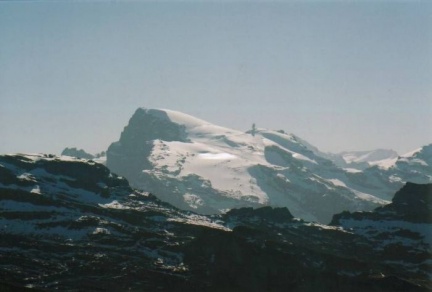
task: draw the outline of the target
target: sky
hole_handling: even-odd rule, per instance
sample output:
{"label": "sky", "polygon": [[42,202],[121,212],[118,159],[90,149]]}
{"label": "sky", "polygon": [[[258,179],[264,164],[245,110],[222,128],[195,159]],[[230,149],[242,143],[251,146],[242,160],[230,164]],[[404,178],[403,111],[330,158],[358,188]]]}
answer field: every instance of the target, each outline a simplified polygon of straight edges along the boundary
{"label": "sky", "polygon": [[180,111],[219,125],[240,130],[249,130],[254,122],[258,128],[281,129],[297,135],[326,152],[391,148],[402,154],[432,142],[432,3],[425,1],[326,1],[262,1],[256,2],[236,1],[179,1],[173,2],[125,1],[0,1],[0,153],[38,152],[59,154],[66,147],[78,147],[92,153],[103,151],[118,138],[137,107],[162,108]]}

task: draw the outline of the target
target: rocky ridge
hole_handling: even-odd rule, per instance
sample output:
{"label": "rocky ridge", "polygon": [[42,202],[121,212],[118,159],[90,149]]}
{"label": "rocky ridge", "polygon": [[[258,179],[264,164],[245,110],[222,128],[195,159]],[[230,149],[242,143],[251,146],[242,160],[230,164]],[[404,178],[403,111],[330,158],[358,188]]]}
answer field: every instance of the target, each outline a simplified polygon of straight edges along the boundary
{"label": "rocky ridge", "polygon": [[295,218],[287,208],[246,208],[230,211],[222,215],[204,216],[179,210],[147,193],[133,190],[125,179],[109,172],[105,166],[87,160],[47,155],[0,155],[0,262],[1,288],[13,289],[24,288],[99,291],[149,290],[172,291],[317,291],[428,291],[431,287],[431,250],[430,233],[424,232],[431,229],[430,213],[424,211],[413,217],[413,208],[430,211],[431,185],[408,184],[395,195],[393,203],[371,212],[345,213],[335,216],[332,227]]}

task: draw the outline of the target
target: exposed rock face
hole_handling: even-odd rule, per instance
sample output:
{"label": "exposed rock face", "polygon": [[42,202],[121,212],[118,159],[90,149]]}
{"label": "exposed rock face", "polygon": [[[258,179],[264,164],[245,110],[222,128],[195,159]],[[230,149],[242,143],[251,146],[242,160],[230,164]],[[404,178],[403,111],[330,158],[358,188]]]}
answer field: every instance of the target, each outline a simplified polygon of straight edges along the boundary
{"label": "exposed rock face", "polygon": [[382,220],[394,220],[392,221],[400,220],[405,222],[420,223],[432,223],[432,184],[417,184],[408,182],[405,186],[396,193],[392,201],[392,203],[382,207],[377,208],[374,212],[357,212],[353,213],[345,212],[334,216],[331,225],[338,225],[347,220],[364,220],[369,219],[377,221]]}
{"label": "exposed rock face", "polygon": [[403,188],[396,193],[392,201],[392,204],[383,207],[382,210],[394,209],[396,213],[401,215],[405,221],[424,223],[432,223],[432,184],[426,184],[422,185],[411,183],[407,183]]}
{"label": "exposed rock face", "polygon": [[258,222],[264,222],[283,223],[291,222],[294,218],[287,208],[278,208],[266,207],[262,207],[257,209],[249,208],[234,209],[230,211],[223,215],[224,221],[238,221],[244,223],[251,221],[254,225]]}
{"label": "exposed rock face", "polygon": [[366,220],[368,219],[376,221],[383,220],[399,220],[404,222],[419,223],[432,223],[432,184],[416,184],[408,182],[404,187],[395,194],[391,204],[375,209],[374,212],[357,212],[353,213],[345,212],[335,215],[332,221],[331,225],[339,225],[348,220]]}
{"label": "exposed rock face", "polygon": [[82,149],[78,149],[74,147],[72,148],[66,148],[62,151],[61,155],[69,156],[78,158],[89,159],[93,159],[95,156],[86,152]]}
{"label": "exposed rock face", "polygon": [[407,269],[405,272],[408,276],[413,273],[422,273],[428,278],[432,269],[431,257],[432,235],[432,184],[423,185],[411,183],[407,183],[403,188],[396,193],[391,204],[378,208],[372,212],[357,212],[353,213],[345,212],[334,216],[331,225],[341,226],[345,229],[367,238],[367,243],[374,251],[380,251],[376,254],[377,260],[387,262],[396,271]]}
{"label": "exposed rock face", "polygon": [[[90,161],[47,155],[17,155],[13,156],[0,156],[0,259],[1,288],[9,286],[23,286],[47,289],[98,291],[122,291],[130,289],[153,290],[159,287],[163,290],[172,290],[178,287],[188,287],[186,270],[180,246],[184,246],[207,225],[211,225],[210,219],[182,212],[148,194],[132,190],[125,179],[110,173],[105,166]],[[213,224],[213,228],[226,228],[217,224]]]}
{"label": "exposed rock face", "polygon": [[294,218],[288,209],[267,207],[258,209],[248,208],[230,211],[224,215],[204,216],[182,211],[162,202],[150,194],[136,191],[130,188],[126,180],[110,173],[104,166],[90,161],[43,155],[0,156],[0,289],[17,289],[24,286],[50,290],[123,291],[318,291],[427,291],[431,289],[431,224],[428,217],[413,218],[411,210],[425,205],[430,208],[430,186],[408,184],[395,197],[393,203],[373,212],[335,215],[334,226],[310,223]]}
{"label": "exposed rock face", "polygon": [[140,180],[141,170],[152,169],[152,165],[149,159],[153,145],[153,141],[157,139],[168,141],[177,141],[186,142],[187,138],[184,126],[171,122],[168,116],[162,111],[153,110],[138,108],[121,134],[119,141],[111,144],[107,152],[107,165],[111,171],[122,175],[133,181]]}

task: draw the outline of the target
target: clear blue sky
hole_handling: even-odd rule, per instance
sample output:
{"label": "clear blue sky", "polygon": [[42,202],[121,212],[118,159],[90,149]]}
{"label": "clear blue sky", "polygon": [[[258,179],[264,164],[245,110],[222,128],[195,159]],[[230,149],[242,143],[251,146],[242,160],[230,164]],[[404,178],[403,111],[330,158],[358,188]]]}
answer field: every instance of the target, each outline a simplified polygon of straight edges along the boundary
{"label": "clear blue sky", "polygon": [[169,2],[59,1],[0,2],[0,153],[19,152],[60,153],[65,146],[73,146],[96,152],[106,149],[116,139],[137,107],[164,108],[182,111],[217,124],[241,130],[249,129],[254,121],[258,127],[283,130],[296,134],[324,151],[363,150],[378,148],[392,148],[402,153],[432,142],[432,4],[425,2],[280,2],[249,3],[224,1],[211,3],[189,2]]}

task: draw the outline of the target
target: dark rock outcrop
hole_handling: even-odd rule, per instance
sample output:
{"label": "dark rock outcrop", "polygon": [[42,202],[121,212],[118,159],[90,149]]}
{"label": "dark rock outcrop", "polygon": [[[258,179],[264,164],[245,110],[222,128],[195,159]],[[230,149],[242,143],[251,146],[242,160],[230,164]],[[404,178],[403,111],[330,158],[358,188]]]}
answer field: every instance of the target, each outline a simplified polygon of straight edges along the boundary
{"label": "dark rock outcrop", "polygon": [[263,225],[267,226],[270,224],[284,224],[292,221],[294,218],[290,212],[286,207],[280,208],[273,208],[268,206],[266,207],[261,207],[256,209],[250,208],[232,209],[222,216],[225,222],[230,222],[234,223],[236,222],[240,222],[244,224],[248,223],[254,225]]}
{"label": "dark rock outcrop", "polygon": [[[432,266],[431,262],[432,258],[431,252],[432,240],[432,210],[431,206],[432,190],[432,184],[421,185],[421,184],[407,183],[403,188],[396,193],[391,204],[376,209],[372,212],[345,212],[335,215],[330,225],[339,226],[368,240],[364,243],[372,250],[376,252],[375,257],[375,261],[385,262],[393,269],[394,273],[400,273],[405,269],[404,274],[408,277],[413,274],[417,275],[422,274],[421,278],[427,279],[431,276]],[[425,280],[428,285],[431,281]]]}
{"label": "dark rock outcrop", "polygon": [[133,181],[138,180],[142,170],[151,169],[152,165],[148,158],[153,147],[153,140],[159,139],[166,141],[175,141],[188,142],[184,126],[172,122],[165,112],[156,110],[138,108],[121,134],[119,141],[111,144],[107,151],[107,166],[111,171],[122,175]]}
{"label": "dark rock outcrop", "polygon": [[95,158],[95,156],[91,154],[88,153],[82,149],[78,149],[74,147],[72,148],[66,148],[62,151],[61,155],[69,156],[79,158],[87,159],[91,159]]}
{"label": "dark rock outcrop", "polygon": [[384,220],[400,220],[405,222],[420,223],[432,223],[432,184],[417,184],[408,182],[400,190],[396,192],[391,204],[375,209],[374,212],[355,212],[353,213],[345,212],[335,215],[330,225],[340,225],[343,220],[371,220],[375,221]]}
{"label": "dark rock outcrop", "polygon": [[432,184],[427,184],[421,185],[408,182],[403,188],[396,193],[392,201],[392,204],[383,207],[383,211],[384,210],[394,209],[397,214],[401,214],[404,220],[413,222],[417,222],[432,223]]}

